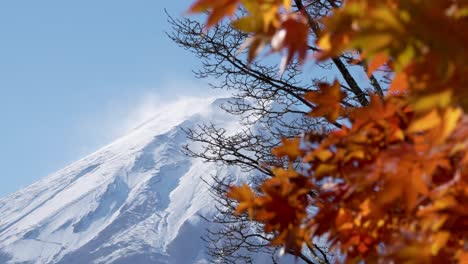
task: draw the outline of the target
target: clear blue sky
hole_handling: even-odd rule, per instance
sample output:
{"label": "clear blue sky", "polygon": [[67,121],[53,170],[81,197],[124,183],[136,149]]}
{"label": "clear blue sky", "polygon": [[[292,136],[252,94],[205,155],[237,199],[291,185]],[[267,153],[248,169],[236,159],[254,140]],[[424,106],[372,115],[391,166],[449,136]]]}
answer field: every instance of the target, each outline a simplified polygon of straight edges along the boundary
{"label": "clear blue sky", "polygon": [[163,33],[170,30],[164,8],[174,16],[182,16],[192,0],[163,1],[155,0],[82,0],[77,1],[49,0],[16,0],[11,1],[0,1],[0,189],[0,196],[4,196],[53,172],[106,144],[125,132],[127,122],[143,105],[148,104],[148,98],[171,100],[183,94],[211,93],[203,84],[193,79],[191,70],[199,65],[197,60],[189,53],[176,46]]}

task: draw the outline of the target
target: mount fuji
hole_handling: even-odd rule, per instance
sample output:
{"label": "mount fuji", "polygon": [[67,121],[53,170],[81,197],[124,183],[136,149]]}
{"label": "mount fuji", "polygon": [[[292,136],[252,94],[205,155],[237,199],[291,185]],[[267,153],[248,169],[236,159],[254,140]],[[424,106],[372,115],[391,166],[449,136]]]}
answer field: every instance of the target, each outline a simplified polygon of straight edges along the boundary
{"label": "mount fuji", "polygon": [[[183,129],[192,128],[203,122],[211,122],[221,125],[229,131],[234,131],[240,126],[233,117],[219,110],[219,105],[228,99],[193,99],[173,104],[168,109],[163,109],[151,119],[109,145],[47,177],[0,200],[0,263],[42,264],[47,263],[61,264],[80,263],[132,263],[136,264],[155,263],[177,264],[182,263],[209,263],[204,252],[206,243],[200,238],[210,224],[201,219],[200,215],[209,215],[215,212],[213,199],[210,195],[206,181],[210,181],[212,174],[222,177],[236,175],[241,178],[243,174],[239,169],[211,163],[188,157],[181,152],[181,146],[191,143],[193,148],[201,147],[188,140]],[[168,111],[175,108],[181,111]]]}

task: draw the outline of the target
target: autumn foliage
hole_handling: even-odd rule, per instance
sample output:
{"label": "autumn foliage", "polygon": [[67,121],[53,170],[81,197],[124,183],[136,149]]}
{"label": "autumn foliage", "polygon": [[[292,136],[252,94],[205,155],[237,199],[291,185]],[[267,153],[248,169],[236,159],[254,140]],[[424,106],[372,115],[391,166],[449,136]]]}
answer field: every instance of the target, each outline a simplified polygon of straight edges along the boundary
{"label": "autumn foliage", "polygon": [[[318,90],[305,94],[304,98],[316,106],[309,115],[314,118],[325,118],[336,128],[325,136],[313,132],[285,140],[271,152],[278,157],[290,160],[288,168],[273,167],[274,177],[267,180],[256,190],[244,185],[232,188],[228,195],[239,202],[237,213],[248,213],[251,218],[264,224],[265,231],[275,235],[272,244],[282,246],[297,253],[305,246],[312,246],[312,237],[324,237],[333,249],[345,256],[345,261],[353,263],[363,260],[367,263],[381,262],[440,263],[449,262],[468,263],[468,114],[468,2],[460,0],[343,0],[323,21],[316,21],[303,12],[296,12],[309,1],[273,0],[197,0],[191,8],[192,12],[209,11],[207,26],[211,27],[226,17],[231,17],[233,26],[252,35],[245,45],[249,47],[248,57],[252,60],[265,47],[284,54],[284,63],[291,63],[295,57],[301,64],[310,60],[328,60],[346,52],[352,53],[356,63],[366,63],[369,74],[382,67],[391,68],[393,80],[385,97],[371,96],[368,106],[360,107],[342,104],[344,97],[339,81],[321,84]],[[321,49],[313,54],[306,53],[311,31],[320,37],[314,41]],[[245,11],[245,16],[234,19],[234,15],[241,6]]]}

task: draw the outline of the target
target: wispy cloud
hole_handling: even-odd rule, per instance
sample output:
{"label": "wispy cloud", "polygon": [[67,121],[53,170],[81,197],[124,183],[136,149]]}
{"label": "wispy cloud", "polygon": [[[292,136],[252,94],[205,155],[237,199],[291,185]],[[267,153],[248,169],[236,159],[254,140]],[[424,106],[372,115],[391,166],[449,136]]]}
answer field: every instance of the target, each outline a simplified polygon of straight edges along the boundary
{"label": "wispy cloud", "polygon": [[78,125],[80,131],[84,139],[89,139],[89,142],[84,142],[79,152],[79,156],[84,156],[126,134],[143,123],[155,117],[159,118],[161,123],[170,126],[173,121],[182,119],[195,112],[201,111],[211,101],[218,97],[227,95],[220,91],[214,91],[206,87],[207,85],[197,83],[192,80],[170,80],[161,85],[162,88],[145,89],[144,91],[133,95],[129,98],[111,98],[103,104],[102,112],[89,117]]}

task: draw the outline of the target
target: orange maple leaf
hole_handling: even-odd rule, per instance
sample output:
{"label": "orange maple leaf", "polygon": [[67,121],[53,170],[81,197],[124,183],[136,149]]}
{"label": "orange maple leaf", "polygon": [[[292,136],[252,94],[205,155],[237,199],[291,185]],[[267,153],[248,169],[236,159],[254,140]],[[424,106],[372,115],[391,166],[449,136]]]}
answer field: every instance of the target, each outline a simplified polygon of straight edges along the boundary
{"label": "orange maple leaf", "polygon": [[402,72],[398,73],[397,73],[394,78],[389,89],[389,93],[399,94],[402,93],[406,92],[408,89],[408,78],[406,73]]}
{"label": "orange maple leaf", "polygon": [[253,217],[254,215],[255,197],[256,198],[255,194],[248,185],[244,183],[239,187],[235,186],[230,188],[229,192],[227,194],[228,197],[235,200],[239,202],[239,204],[237,208],[235,213],[239,215],[245,211],[248,211],[250,217]]}
{"label": "orange maple leaf", "polygon": [[367,71],[368,76],[371,76],[373,72],[387,62],[389,58],[388,57],[388,56],[382,53],[379,53],[373,57],[370,61],[368,66]]}
{"label": "orange maple leaf", "polygon": [[303,153],[300,148],[300,142],[301,142],[300,138],[294,138],[290,139],[284,138],[286,139],[282,139],[282,144],[279,146],[272,149],[272,154],[278,157],[282,157],[287,156],[291,161],[302,155]]}
{"label": "orange maple leaf", "polygon": [[336,80],[331,86],[325,83],[319,84],[319,91],[315,91],[309,92],[304,95],[305,99],[317,105],[309,114],[310,116],[315,117],[325,117],[329,122],[335,122],[338,117],[343,113],[343,109],[339,103],[344,99],[345,95],[340,88],[340,83]]}
{"label": "orange maple leaf", "polygon": [[207,21],[206,28],[209,28],[218,23],[222,19],[227,16],[228,17],[232,17],[237,9],[240,0],[197,0],[189,9],[189,13],[197,13],[206,11],[210,11],[210,13]]}

